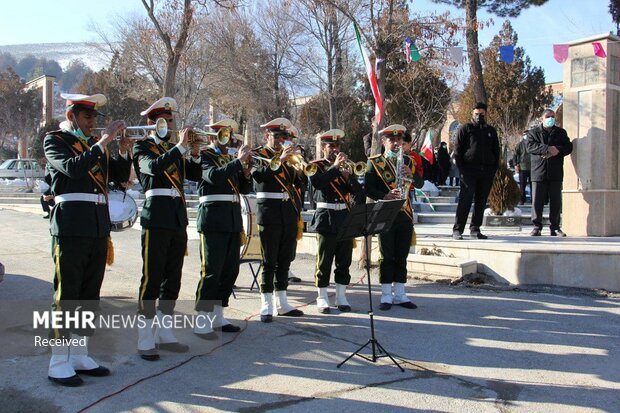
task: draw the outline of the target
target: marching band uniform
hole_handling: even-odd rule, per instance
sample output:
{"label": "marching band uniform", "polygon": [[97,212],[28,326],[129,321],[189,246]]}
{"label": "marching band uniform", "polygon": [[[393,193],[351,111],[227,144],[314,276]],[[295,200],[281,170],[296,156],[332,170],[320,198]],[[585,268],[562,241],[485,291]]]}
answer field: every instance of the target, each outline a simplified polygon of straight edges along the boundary
{"label": "marching band uniform", "polygon": [[[62,94],[63,98],[67,99],[67,122],[64,129],[51,132],[44,138],[44,149],[51,181],[51,194],[55,195],[56,206],[51,210],[50,231],[52,238],[52,256],[55,265],[53,310],[71,312],[78,311],[78,307],[85,311],[97,311],[108,252],[111,223],[107,203],[108,181],[123,182],[128,180],[131,162],[126,155],[113,159],[108,150],[93,138],[84,134],[83,128],[89,133],[88,126],[81,126],[77,121],[86,116],[94,123],[94,117],[101,114],[97,109],[106,103],[105,96],[98,94],[89,96]],[[83,382],[76,373],[94,376],[104,376],[110,373],[108,369],[97,364],[88,354],[87,346],[53,346],[47,378],[64,386],[79,386]],[[93,328],[78,328],[70,330],[53,330],[50,335],[54,338],[78,338],[93,336]]]}
{"label": "marching band uniform", "polygon": [[[243,232],[243,227],[240,202],[240,195],[249,193],[252,189],[251,174],[246,175],[242,161],[222,153],[222,145],[208,146],[201,154],[202,178],[198,187],[200,198],[197,219],[197,228],[200,235],[201,276],[196,293],[196,311],[205,316],[202,320],[213,320],[213,326],[206,322],[201,326],[197,325],[193,331],[202,338],[209,339],[217,338],[213,328],[226,332],[236,332],[241,330],[223,317],[223,307],[228,307],[229,299],[239,272],[241,239]],[[226,119],[208,126],[215,132],[227,127],[233,133],[237,128],[237,123],[231,119]]]}
{"label": "marching band uniform", "polygon": [[[383,310],[389,310],[393,304],[412,309],[417,307],[406,295],[404,287],[407,279],[407,259],[413,235],[413,213],[408,193],[404,207],[398,214],[394,222],[389,230],[378,235],[379,244],[381,256],[380,261],[380,281],[382,289],[381,302],[379,308]],[[367,170],[365,178],[367,196],[375,200],[384,199],[389,192],[396,188],[395,184],[397,175],[396,166],[397,161],[396,154],[386,149],[385,154],[372,156],[368,160]],[[401,139],[406,130],[404,126],[396,124],[387,127],[378,132],[383,139]],[[403,158],[405,166],[411,167],[412,163],[411,158],[405,155]]]}
{"label": "marching band uniform", "polygon": [[[162,318],[166,315],[172,315],[181,285],[182,267],[187,248],[187,237],[186,228],[188,224],[187,210],[183,186],[184,179],[199,181],[201,176],[200,158],[184,159],[183,155],[188,150],[182,145],[168,146],[169,133],[161,139],[154,133],[147,138],[134,144],[134,167],[146,197],[141,214],[140,222],[142,227],[141,241],[143,264],[139,293],[139,313],[146,318],[146,326],[138,328],[138,351],[143,359],[153,361],[159,358],[156,347],[173,352],[186,352],[189,347],[178,342],[170,328],[154,328],[154,317]],[[140,114],[153,122],[156,118],[163,117],[169,122],[173,121],[172,112],[177,110],[176,100],[164,96]],[[160,303],[156,312],[156,302],[158,298]]]}
{"label": "marching band uniform", "polygon": [[[336,284],[336,305],[340,311],[345,312],[352,310],[346,298],[346,287],[350,282],[349,268],[352,261],[353,238],[337,242],[337,235],[348,214],[348,209],[355,203],[364,203],[363,190],[355,175],[351,173],[346,177],[338,166],[334,166],[335,155],[341,151],[334,153],[334,159],[322,159],[312,162],[317,168],[317,172],[310,177],[310,182],[315,189],[314,196],[317,206],[311,224],[317,233],[317,241],[318,245],[315,275],[315,283],[318,291],[317,304],[318,311],[322,313],[330,313],[330,306],[327,291],[330,281],[332,262],[335,262],[334,280]],[[339,146],[339,139],[344,138],[344,131],[337,129],[333,129],[323,133],[319,137],[323,147],[329,144]]]}
{"label": "marching band uniform", "polygon": [[[276,293],[276,306],[278,315],[298,317],[304,313],[290,305],[287,300],[288,274],[291,263],[295,256],[302,206],[301,189],[303,182],[296,169],[283,162],[275,172],[264,161],[256,162],[252,175],[255,182],[255,188],[257,195],[257,220],[263,258],[260,283],[261,297],[261,308],[260,313],[262,322],[271,322],[273,314],[273,296],[274,288]],[[266,129],[268,138],[281,139],[281,136],[289,136],[289,132],[293,126],[289,120],[284,118],[277,118],[260,126]],[[254,150],[256,155],[266,159],[271,159],[275,156],[279,156],[275,148],[265,145]]]}

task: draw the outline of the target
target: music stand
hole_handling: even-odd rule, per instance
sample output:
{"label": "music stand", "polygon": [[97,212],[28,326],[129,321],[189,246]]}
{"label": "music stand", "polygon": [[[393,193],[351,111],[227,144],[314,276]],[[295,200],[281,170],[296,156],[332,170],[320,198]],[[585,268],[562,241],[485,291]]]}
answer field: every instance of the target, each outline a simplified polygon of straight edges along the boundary
{"label": "music stand", "polygon": [[[388,230],[392,225],[403,205],[406,200],[393,200],[374,203],[355,205],[350,211],[338,234],[338,241],[354,238],[358,236],[363,236],[366,247],[365,265],[368,284],[369,309],[368,313],[370,318],[371,338],[363,345],[336,366],[339,368],[354,356],[356,355],[374,363],[381,357],[389,357],[392,362],[403,372],[405,371],[399,364],[376,339],[375,335],[370,272],[370,259],[369,257],[371,236]],[[372,351],[372,357],[367,356],[359,353],[370,344]],[[382,354],[377,355],[377,348]]]}

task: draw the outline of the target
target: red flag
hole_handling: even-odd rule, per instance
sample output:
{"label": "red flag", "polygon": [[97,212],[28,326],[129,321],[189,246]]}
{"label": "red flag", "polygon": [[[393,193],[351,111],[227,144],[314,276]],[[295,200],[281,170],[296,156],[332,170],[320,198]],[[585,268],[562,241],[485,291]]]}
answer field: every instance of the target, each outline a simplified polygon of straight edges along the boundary
{"label": "red flag", "polygon": [[568,50],[569,46],[566,44],[554,44],[553,46],[554,58],[558,63],[563,63],[567,60],[568,54]]}
{"label": "red flag", "polygon": [[378,126],[381,122],[382,112],[383,112],[382,101],[378,87],[378,84],[375,71],[371,63],[369,58],[368,53],[362,43],[361,36],[358,27],[354,23],[354,27],[359,48],[363,58],[369,81],[375,102],[375,121]]}
{"label": "red flag", "polygon": [[432,134],[431,130],[428,130],[426,134],[425,139],[421,148],[420,154],[431,164],[433,164],[434,159],[433,155]]}
{"label": "red flag", "polygon": [[605,58],[606,57],[606,53],[602,46],[600,42],[594,42],[592,43],[594,50],[594,54],[599,57],[601,58]]}

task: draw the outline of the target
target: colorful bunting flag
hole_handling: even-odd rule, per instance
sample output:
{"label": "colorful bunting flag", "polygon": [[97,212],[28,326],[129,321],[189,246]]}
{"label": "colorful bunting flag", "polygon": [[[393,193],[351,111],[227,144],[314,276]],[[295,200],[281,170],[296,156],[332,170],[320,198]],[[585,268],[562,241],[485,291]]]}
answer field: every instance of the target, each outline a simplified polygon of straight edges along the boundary
{"label": "colorful bunting flag", "polygon": [[406,37],[404,43],[405,50],[404,51],[406,57],[407,63],[411,63],[411,61],[418,62],[421,58],[420,54],[414,42],[408,37]]}
{"label": "colorful bunting flag", "polygon": [[420,153],[430,164],[433,164],[434,158],[433,154],[432,135],[432,131],[429,129],[426,134],[425,139],[421,148]]}
{"label": "colorful bunting flag", "polygon": [[421,56],[414,42],[411,45],[411,60],[414,62],[416,62],[420,60],[421,58]]}
{"label": "colorful bunting flag", "polygon": [[506,45],[502,46],[499,46],[500,55],[502,60],[503,61],[508,64],[512,64],[514,60],[514,46],[512,45]]}
{"label": "colorful bunting flag", "polygon": [[405,48],[405,52],[406,60],[408,64],[410,63],[412,59],[411,56],[411,39],[408,37],[406,37],[404,43]]}
{"label": "colorful bunting flag", "polygon": [[381,125],[381,120],[383,109],[382,105],[382,101],[379,90],[375,71],[370,61],[368,52],[362,43],[361,36],[358,28],[356,24],[354,24],[355,33],[360,52],[363,58],[367,74],[375,102],[375,121],[377,125]]}
{"label": "colorful bunting flag", "polygon": [[593,45],[594,53],[597,56],[601,58],[605,58],[606,57],[606,53],[602,46],[600,42],[593,42],[592,45]]}
{"label": "colorful bunting flag", "polygon": [[555,44],[553,45],[553,49],[554,59],[559,63],[563,63],[567,60],[568,56],[568,53],[569,45],[565,44]]}

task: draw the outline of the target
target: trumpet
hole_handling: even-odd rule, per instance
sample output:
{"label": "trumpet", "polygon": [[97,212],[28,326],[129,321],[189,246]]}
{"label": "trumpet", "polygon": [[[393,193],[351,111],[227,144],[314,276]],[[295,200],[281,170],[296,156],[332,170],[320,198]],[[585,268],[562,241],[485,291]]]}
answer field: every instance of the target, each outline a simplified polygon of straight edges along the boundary
{"label": "trumpet", "polygon": [[267,158],[256,155],[252,155],[252,158],[259,161],[267,163],[269,167],[272,171],[276,171],[280,168],[281,164],[280,153],[276,153],[272,158]]}
{"label": "trumpet", "polygon": [[211,136],[215,136],[217,139],[219,145],[224,146],[229,142],[233,134],[232,129],[227,127],[221,127],[217,132],[213,132],[205,131],[201,129],[197,128],[191,128],[189,131],[189,140],[190,144],[193,143],[198,142],[202,144],[209,144],[208,137]]}
{"label": "trumpet", "polygon": [[361,176],[365,174],[367,169],[367,166],[363,161],[355,162],[348,160],[346,160],[340,167],[340,169],[350,174],[354,174],[357,176]]}
{"label": "trumpet", "polygon": [[304,175],[309,177],[314,175],[317,171],[317,166],[311,163],[307,163],[304,159],[301,154],[294,154],[286,159],[288,164],[296,169],[301,170],[304,174]]}
{"label": "trumpet", "polygon": [[[122,135],[117,136],[115,139],[118,140],[124,138],[132,140],[144,140],[150,131],[155,131],[156,135],[160,138],[164,138],[168,133],[167,121],[163,118],[157,118],[155,125],[128,126],[123,130]],[[92,130],[102,133],[107,129],[105,128],[95,128]],[[128,135],[127,131],[131,132]]]}

